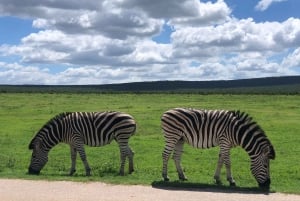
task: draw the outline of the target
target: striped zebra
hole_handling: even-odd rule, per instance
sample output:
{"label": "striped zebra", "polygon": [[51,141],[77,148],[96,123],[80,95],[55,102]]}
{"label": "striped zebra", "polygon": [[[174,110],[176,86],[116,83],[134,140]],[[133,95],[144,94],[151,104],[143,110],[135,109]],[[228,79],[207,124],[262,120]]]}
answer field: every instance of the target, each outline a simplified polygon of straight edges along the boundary
{"label": "striped zebra", "polygon": [[33,150],[30,165],[28,171],[29,174],[39,174],[41,170],[48,161],[48,151],[56,145],[61,142],[69,144],[71,151],[71,164],[70,175],[73,175],[76,171],[75,167],[76,165],[76,157],[78,152],[85,167],[86,175],[90,176],[91,169],[88,163],[85,152],[84,145],[88,145],[93,147],[102,146],[109,144],[114,140],[118,143],[120,150],[120,157],[121,161],[119,174],[124,176],[124,169],[126,157],[129,159],[129,173],[134,172],[133,161],[133,156],[134,154],[128,144],[129,139],[134,133],[136,129],[136,124],[134,119],[130,115],[119,112],[66,112],[68,113],[63,113],[56,116],[43,126],[29,144],[29,149]]}
{"label": "striped zebra", "polygon": [[251,171],[256,180],[261,188],[269,188],[270,184],[269,167],[269,159],[275,159],[275,152],[270,142],[263,131],[256,122],[252,121],[252,118],[245,113],[237,111],[213,110],[200,110],[192,109],[176,108],[165,112],[162,117],[162,127],[164,134],[166,144],[163,153],[162,152],[163,163],[162,175],[165,181],[169,181],[167,174],[167,166],[170,155],[173,151],[173,156],[178,174],[180,180],[186,180],[186,176],[184,174],[180,163],[183,150],[183,144],[186,142],[196,148],[203,149],[218,146],[220,147],[219,157],[216,170],[215,171],[214,178],[217,184],[221,184],[220,175],[221,168],[224,162],[226,168],[227,178],[231,186],[235,186],[235,181],[232,176],[231,172],[230,151],[231,147],[240,146],[247,152],[250,157],[251,163]]}

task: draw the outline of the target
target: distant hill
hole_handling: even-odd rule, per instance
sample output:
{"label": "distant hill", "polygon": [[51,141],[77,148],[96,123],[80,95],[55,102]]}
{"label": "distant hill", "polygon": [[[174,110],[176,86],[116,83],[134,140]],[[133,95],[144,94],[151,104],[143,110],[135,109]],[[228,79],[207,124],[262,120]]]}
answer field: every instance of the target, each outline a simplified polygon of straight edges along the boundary
{"label": "distant hill", "polygon": [[278,77],[258,78],[250,79],[232,80],[210,81],[164,81],[144,82],[140,82],[119,84],[99,85],[94,87],[104,90],[121,91],[187,91],[191,90],[194,91],[201,90],[222,89],[245,88],[269,87],[273,87],[289,85],[295,85],[300,84],[300,76],[289,76],[285,77]]}
{"label": "distant hill", "polygon": [[285,94],[300,94],[300,76],[286,76],[284,77],[272,77],[248,79],[232,80],[206,81],[163,81],[143,82],[139,82],[116,84],[92,85],[0,85],[0,92],[34,92],[57,93],[61,92],[90,93],[96,92],[101,93],[111,93],[130,92],[137,93],[141,92],[148,93],[158,92],[181,93],[255,93],[278,94],[278,93]]}

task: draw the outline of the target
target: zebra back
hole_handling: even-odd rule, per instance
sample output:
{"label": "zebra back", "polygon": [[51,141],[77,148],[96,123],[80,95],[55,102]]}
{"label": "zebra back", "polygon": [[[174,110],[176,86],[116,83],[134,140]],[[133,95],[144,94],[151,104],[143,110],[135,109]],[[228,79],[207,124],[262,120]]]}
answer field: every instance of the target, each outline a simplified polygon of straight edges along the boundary
{"label": "zebra back", "polygon": [[208,148],[213,147],[219,145],[219,141],[220,135],[224,132],[227,127],[230,116],[233,115],[231,111],[219,110],[200,110],[194,109],[176,108],[165,112],[162,117],[162,126],[166,139],[178,138],[182,138],[188,143],[194,147],[201,148]]}
{"label": "zebra back", "polygon": [[132,116],[124,113],[111,111],[109,112],[79,112],[73,113],[67,117],[72,124],[73,132],[77,133],[81,133],[84,140],[84,143],[90,146],[102,146],[110,143],[115,138],[118,142],[122,139],[127,141],[130,136],[134,134],[136,128],[136,124]]}
{"label": "zebra back", "polygon": [[133,118],[129,115],[124,113],[118,112],[66,112],[58,115],[51,119],[40,129],[32,140],[29,145],[29,149],[33,149],[35,144],[40,143],[47,149],[49,149],[58,143],[63,141],[68,143],[73,140],[74,142],[74,137],[84,140],[84,144],[91,146],[102,146],[110,143],[113,139],[120,140],[128,140],[129,137],[134,134],[136,128],[136,124]]}

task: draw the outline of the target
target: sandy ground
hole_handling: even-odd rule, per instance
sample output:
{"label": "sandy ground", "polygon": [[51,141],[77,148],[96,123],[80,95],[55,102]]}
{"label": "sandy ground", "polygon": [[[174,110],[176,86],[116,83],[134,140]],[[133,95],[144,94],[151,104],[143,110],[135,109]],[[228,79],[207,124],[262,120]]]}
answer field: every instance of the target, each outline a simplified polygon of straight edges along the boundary
{"label": "sandy ground", "polygon": [[255,200],[272,201],[300,201],[300,195],[295,195],[275,193],[266,194],[242,193],[215,192],[203,191],[192,189],[179,190],[175,188],[166,190],[164,189],[154,188],[150,186],[143,186],[137,185],[133,186],[104,184],[100,182],[93,182],[85,183],[61,181],[38,181],[22,180],[0,179],[0,200],[3,201],[66,201],[90,201],[94,200],[105,201],[181,201],[197,201],[201,200],[206,201],[251,201]]}

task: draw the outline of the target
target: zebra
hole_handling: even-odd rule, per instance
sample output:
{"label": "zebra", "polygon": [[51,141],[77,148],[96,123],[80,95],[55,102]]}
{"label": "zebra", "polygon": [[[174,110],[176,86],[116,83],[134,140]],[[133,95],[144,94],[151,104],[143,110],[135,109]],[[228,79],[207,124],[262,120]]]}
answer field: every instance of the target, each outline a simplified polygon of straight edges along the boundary
{"label": "zebra", "polygon": [[39,174],[41,169],[44,167],[48,160],[48,151],[60,142],[69,144],[71,153],[71,167],[69,175],[73,175],[76,171],[76,157],[78,152],[84,165],[86,173],[86,176],[90,176],[91,169],[88,163],[85,152],[84,145],[88,145],[94,147],[103,146],[111,143],[113,139],[117,142],[120,150],[120,161],[121,159],[119,174],[124,176],[124,169],[126,157],[129,159],[129,174],[134,171],[133,160],[134,154],[128,144],[129,138],[135,133],[136,127],[136,122],[131,115],[119,112],[66,112],[59,114],[47,122],[37,133],[30,143],[29,148],[32,152],[31,162],[27,172],[30,174]]}
{"label": "zebra", "polygon": [[221,110],[204,110],[180,108],[175,108],[167,111],[163,114],[161,119],[165,142],[165,146],[162,155],[163,162],[162,175],[164,181],[170,181],[167,174],[168,162],[171,153],[173,152],[173,157],[178,174],[179,180],[187,180],[180,164],[184,141],[195,148],[203,149],[218,146],[220,147],[219,156],[214,176],[214,179],[217,184],[221,184],[220,175],[221,168],[224,162],[226,168],[227,180],[231,186],[235,186],[235,181],[232,176],[231,170],[230,153],[230,148],[237,146],[241,146],[249,155],[251,163],[251,171],[253,175],[258,183],[259,187],[269,189],[271,181],[269,171],[269,159],[275,159],[275,151],[271,143],[259,125],[255,122],[245,112]]}

